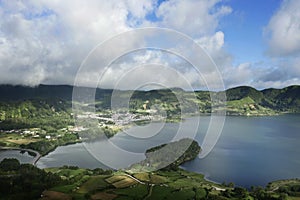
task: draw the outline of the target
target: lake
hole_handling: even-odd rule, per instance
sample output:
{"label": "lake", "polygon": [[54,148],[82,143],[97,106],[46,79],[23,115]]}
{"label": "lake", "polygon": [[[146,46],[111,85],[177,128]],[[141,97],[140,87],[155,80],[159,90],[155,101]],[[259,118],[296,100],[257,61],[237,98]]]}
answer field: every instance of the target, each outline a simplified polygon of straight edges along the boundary
{"label": "lake", "polygon": [[248,188],[253,185],[259,185],[264,186],[269,182],[281,179],[300,178],[300,115],[282,115],[284,116],[260,117],[227,117],[223,132],[217,144],[210,154],[203,159],[196,159],[183,165],[184,169],[205,174],[208,179],[219,183],[226,182],[233,182],[237,185],[243,186]]}
{"label": "lake", "polygon": [[23,152],[20,150],[1,150],[0,153],[0,161],[1,161],[5,158],[15,158],[19,160],[21,164],[22,163],[32,163],[32,162],[35,157],[36,156],[33,156],[29,155],[27,151]]}
{"label": "lake", "polygon": [[[198,158],[182,165],[184,169],[205,174],[207,179],[221,183],[224,182],[228,183],[233,182],[237,185],[245,187],[256,186],[260,185],[264,186],[269,182],[281,179],[300,178],[300,115],[282,115],[278,116],[252,117],[230,116],[226,117],[225,124],[221,135],[214,149],[203,159]],[[77,144],[59,147],[54,151],[43,157],[38,161],[37,166],[41,168],[68,165],[75,165],[85,168],[94,168],[98,167],[107,168],[104,164],[100,163],[95,157],[97,157],[105,164],[119,168],[123,168],[128,166],[133,163],[144,159],[143,152],[147,149],[154,146],[171,141],[176,134],[177,129],[181,125],[188,136],[194,129],[193,124],[200,118],[194,117],[185,120],[182,124],[176,123],[154,123],[149,126],[141,127],[133,127],[125,132],[121,132],[116,135],[107,142],[99,141],[91,143]],[[197,130],[196,140],[201,145],[209,124],[210,116],[202,116],[200,119],[200,126]],[[124,149],[119,154],[116,150]],[[153,135],[153,132],[158,132],[158,134]]]}

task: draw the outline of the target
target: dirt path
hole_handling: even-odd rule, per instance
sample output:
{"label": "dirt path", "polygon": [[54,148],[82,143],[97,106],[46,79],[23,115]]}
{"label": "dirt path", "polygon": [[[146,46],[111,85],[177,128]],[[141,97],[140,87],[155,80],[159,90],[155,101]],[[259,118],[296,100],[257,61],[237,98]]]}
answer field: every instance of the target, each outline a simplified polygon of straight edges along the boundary
{"label": "dirt path", "polygon": [[126,176],[138,182],[139,183],[145,185],[143,184],[147,184],[145,183],[130,175],[126,173],[125,172],[125,176]]}
{"label": "dirt path", "polygon": [[[125,177],[126,176],[136,181],[141,184],[145,185],[146,183],[141,181],[138,179],[129,174],[125,173]],[[147,195],[144,199],[145,200],[151,196],[152,194],[153,186],[156,184],[149,184],[150,188],[149,187],[149,191]]]}

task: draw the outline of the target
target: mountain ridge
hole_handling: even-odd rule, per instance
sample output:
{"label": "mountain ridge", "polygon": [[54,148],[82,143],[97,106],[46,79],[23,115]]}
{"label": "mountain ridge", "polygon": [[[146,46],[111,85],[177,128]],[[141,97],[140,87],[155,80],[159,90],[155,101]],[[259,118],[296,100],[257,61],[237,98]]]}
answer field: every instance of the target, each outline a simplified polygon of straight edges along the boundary
{"label": "mountain ridge", "polygon": [[[293,113],[300,113],[300,85],[292,85],[281,89],[267,88],[269,89],[258,90],[249,86],[239,86],[225,90],[227,99],[227,114],[232,115],[271,115],[284,112]],[[178,98],[181,98],[181,102],[184,102],[186,107],[192,107],[195,103],[199,105],[200,112],[205,113],[211,112],[211,94],[217,94],[223,92],[196,91],[194,92],[175,89],[157,89],[146,91],[118,90],[117,94],[121,101],[122,100],[128,98],[132,101],[130,105],[132,109],[136,110],[146,108],[150,109],[151,106],[157,104],[163,105],[167,110],[169,109],[173,114],[181,112],[178,106],[179,102]],[[73,86],[67,85],[40,85],[36,87],[5,85],[0,85],[0,102],[13,102],[44,99],[54,101],[62,100],[70,102],[72,100]],[[96,88],[95,100],[99,102],[96,106],[99,108],[109,109],[111,102],[111,96],[114,90],[110,89],[104,89]],[[89,90],[94,90],[93,88],[83,87],[77,87],[84,92],[92,92]],[[197,97],[196,102],[192,98],[193,95]]]}
{"label": "mountain ridge", "polygon": [[[1,93],[0,100],[4,99],[3,98],[3,93],[7,92],[9,90],[15,90],[15,92],[19,92],[20,90],[24,91],[14,96],[19,96],[24,95],[23,99],[27,94],[27,96],[40,95],[42,96],[46,94],[50,94],[54,90],[58,91],[58,95],[61,95],[62,90],[60,89],[68,89],[70,93],[73,91],[73,87],[75,87],[87,89],[93,89],[95,88],[87,87],[81,87],[64,84],[60,85],[51,85],[41,84],[33,87],[29,86],[18,85],[4,84],[0,84],[0,95]],[[250,86],[239,86],[225,89],[227,97],[229,92],[231,96],[232,91],[235,91],[240,90],[244,93],[247,93],[247,91],[266,93],[266,94],[271,92],[270,91],[274,92],[275,91],[279,91],[291,89],[295,89],[295,88],[299,90],[300,86],[300,85],[289,85],[291,86],[284,87],[280,89],[281,88],[267,88],[260,90]],[[142,90],[138,90],[136,91],[143,92],[165,91],[171,90],[173,91],[192,92],[224,92],[222,91],[215,91],[201,90],[187,91],[180,88],[171,88],[169,89],[164,89]],[[111,92],[114,90],[110,89],[96,88],[97,90]],[[120,91],[134,91],[132,90],[117,90]],[[298,97],[300,97],[300,94],[298,94]],[[230,100],[232,99],[227,99]]]}

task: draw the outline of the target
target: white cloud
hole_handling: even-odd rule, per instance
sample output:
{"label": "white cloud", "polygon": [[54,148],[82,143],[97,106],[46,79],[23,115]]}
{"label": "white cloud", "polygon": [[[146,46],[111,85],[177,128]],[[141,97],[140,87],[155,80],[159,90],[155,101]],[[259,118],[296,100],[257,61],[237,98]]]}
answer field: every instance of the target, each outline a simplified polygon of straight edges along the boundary
{"label": "white cloud", "polygon": [[[215,31],[221,17],[231,12],[231,8],[224,6],[214,7],[220,0],[213,0],[197,1],[193,0],[179,1],[165,1],[157,8],[157,1],[144,0],[140,1],[127,0],[123,1],[114,0],[110,1],[95,1],[67,0],[63,2],[57,0],[25,1],[15,0],[17,1],[3,0],[0,6],[0,57],[0,83],[35,85],[40,83],[55,84],[72,84],[78,68],[91,49],[100,43],[114,35],[131,29],[135,27],[142,27],[148,24],[154,26],[172,28],[176,29],[199,39],[201,45],[205,46],[210,54],[217,60],[225,55],[222,49],[224,42],[224,33]],[[101,54],[104,60],[107,53],[118,55],[122,48],[133,47],[138,43],[144,42],[142,36],[139,38],[128,38]],[[165,65],[169,63],[158,55],[145,55],[152,61],[160,62]],[[145,17],[149,14],[157,14],[160,20],[156,21],[150,21]],[[135,63],[139,63],[147,61],[143,54],[140,58],[136,57]],[[92,72],[87,76],[90,80],[93,76],[97,79],[97,74]],[[121,70],[117,71],[111,71],[112,79]],[[185,71],[189,76],[193,79],[191,71]],[[100,62],[96,67],[103,67]]]}
{"label": "white cloud", "polygon": [[300,54],[300,1],[296,0],[283,0],[279,8],[276,12],[271,18],[268,24],[264,30],[264,36],[266,37],[268,44],[267,54],[273,57],[271,65],[273,67],[268,67],[264,72],[260,74],[256,74],[257,79],[254,85],[259,88],[273,87],[278,88],[284,87],[288,85],[300,84],[300,60],[298,57]]}
{"label": "white cloud", "polygon": [[300,81],[300,79],[298,78],[294,78],[292,79],[291,79],[283,81],[265,81],[259,80],[255,83],[255,87],[259,89],[272,88],[282,88],[292,85],[299,85]]}
{"label": "white cloud", "polygon": [[216,49],[217,51],[221,50],[224,44],[224,33],[220,31],[217,31],[213,37],[208,37],[206,36],[201,38],[197,41],[199,44],[200,45],[210,53],[213,53]]}
{"label": "white cloud", "polygon": [[273,15],[265,29],[265,34],[268,40],[269,50],[268,48],[268,53],[274,56],[299,55],[300,51],[300,0],[286,0],[282,2],[282,3],[278,11]]}
{"label": "white cloud", "polygon": [[[62,3],[58,1],[7,1],[2,2],[0,8],[0,43],[1,83],[21,84],[32,85],[42,83],[62,83],[73,84],[73,79],[80,64],[91,49],[97,44],[115,34],[130,29],[126,23],[128,11],[124,4],[109,2],[89,1],[89,3],[81,1],[66,1]],[[127,40],[129,46],[131,40]],[[20,74],[16,75],[17,71]]]}
{"label": "white cloud", "polygon": [[235,87],[241,85],[251,85],[253,81],[254,75],[254,74],[258,74],[260,72],[255,71],[251,63],[243,63],[239,65],[235,67],[235,66],[228,67],[223,70],[222,73],[226,87],[227,88]]}
{"label": "white cloud", "polygon": [[196,84],[199,84],[199,80],[201,78],[189,63],[184,60],[179,58],[174,54],[159,50],[144,50],[140,51],[134,52],[118,59],[108,67],[101,78],[98,87],[105,88],[133,89],[142,88],[153,89],[153,85],[157,88],[170,88],[179,87],[189,89]]}
{"label": "white cloud", "polygon": [[271,88],[282,88],[291,85],[300,85],[300,69],[299,67],[300,59],[294,59],[296,60],[289,61],[285,60],[281,62],[276,61],[271,63],[267,64],[263,62],[259,63],[243,63],[235,67],[234,66],[225,68],[222,72],[226,88],[230,88],[242,85],[246,85],[254,87],[258,89]]}
{"label": "white cloud", "polygon": [[231,13],[231,7],[224,6],[217,8],[214,6],[221,0],[204,0],[200,1],[194,0],[188,0],[182,1],[180,0],[164,1],[159,7],[156,12],[157,16],[161,19],[160,26],[166,27],[181,31],[191,36],[196,37],[204,36],[213,34],[218,26],[220,17],[227,14]]}
{"label": "white cloud", "polygon": [[231,66],[232,62],[232,57],[229,53],[224,50],[224,33],[221,31],[217,31],[214,35],[210,36],[206,36],[199,38],[201,39],[196,39],[196,41],[208,54],[213,59],[217,66],[221,69]]}
{"label": "white cloud", "polygon": [[[201,45],[213,59],[221,70],[227,88],[243,84],[257,87],[286,86],[285,84],[299,84],[299,59],[290,60],[285,64],[278,65],[276,69],[270,68],[259,68],[250,63],[246,63],[236,66],[232,66],[232,56],[224,49],[226,36],[222,31],[218,30],[219,22],[222,17],[231,13],[231,8],[220,4],[220,0],[186,0],[182,1],[178,0],[166,1],[158,6],[156,1],[143,0],[139,1],[130,0],[122,1],[115,0],[109,1],[96,1],[67,0],[63,2],[57,0],[25,1],[18,1],[2,0],[0,6],[0,84],[8,83],[13,84],[37,85],[41,83],[52,84],[73,84],[76,73],[81,63],[88,54],[96,45],[117,34],[138,27],[153,26],[171,28],[182,32],[194,38],[196,42]],[[126,59],[109,69],[103,80],[103,87],[113,87],[122,76],[127,75],[126,81],[121,85],[122,89],[132,88],[148,80],[154,80],[170,87],[186,87],[185,77],[194,88],[205,88],[205,81],[183,61],[169,55],[164,52],[145,51],[133,54],[131,59]],[[299,26],[299,12],[290,9],[299,9],[297,1],[284,1],[280,9],[272,18],[266,29],[270,37],[270,48],[275,50],[272,55],[292,55],[300,51]],[[129,37],[114,44],[98,54],[97,60],[104,61],[95,63],[91,59],[90,64],[96,65],[85,75],[87,86],[90,81],[97,80],[107,57],[114,55],[129,47],[133,48],[144,42],[143,34],[139,37]],[[219,75],[214,71],[209,71],[202,72],[210,86],[214,84],[214,79]],[[149,64],[142,70],[137,69],[131,73],[127,73],[130,69],[140,64]],[[149,20],[149,14],[158,16],[158,20]],[[178,72],[176,73],[164,67],[171,67]],[[174,43],[170,48],[179,48]],[[198,59],[197,54],[193,58]]]}

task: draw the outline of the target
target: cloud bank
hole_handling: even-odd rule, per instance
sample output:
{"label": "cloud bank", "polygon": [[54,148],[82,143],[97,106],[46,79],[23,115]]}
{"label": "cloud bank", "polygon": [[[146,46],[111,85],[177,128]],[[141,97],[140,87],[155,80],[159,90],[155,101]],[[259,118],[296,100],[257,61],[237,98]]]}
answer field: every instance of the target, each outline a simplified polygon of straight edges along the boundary
{"label": "cloud bank", "polygon": [[[271,87],[281,87],[292,84],[299,84],[299,59],[294,58],[285,60],[286,56],[292,56],[299,55],[300,50],[299,25],[300,19],[299,10],[300,6],[297,0],[284,1],[278,11],[274,14],[265,28],[264,34],[268,42],[268,54],[277,58],[268,65],[261,67],[252,61],[233,66],[234,54],[226,50],[226,36],[220,27],[221,20],[232,13],[233,9],[220,0],[187,0],[183,1],[177,0],[159,2],[150,0],[102,1],[93,0],[89,1],[73,0],[67,0],[63,2],[57,0],[25,1],[19,1],[1,0],[0,8],[0,84],[19,84],[33,86],[40,84],[73,84],[78,69],[90,51],[98,44],[117,34],[137,28],[148,27],[159,27],[175,29],[193,38],[214,60],[223,76],[226,88],[241,85],[250,85],[258,88]],[[205,85],[188,66],[188,64],[158,53],[149,51],[136,52],[131,57],[118,62],[118,66],[112,66],[106,76],[104,86],[109,88],[117,81],[117,77],[130,68],[145,63],[154,63],[175,68],[185,75],[195,87],[201,88]],[[124,46],[134,48],[139,42],[145,42],[142,35],[140,38],[129,38],[121,43],[114,45],[110,51],[116,53]],[[167,71],[162,68],[159,73],[161,80],[170,83],[177,87],[183,86],[179,79],[171,79]],[[145,70],[137,70],[128,85],[128,90],[138,84],[145,75]],[[97,77],[99,71],[91,71],[90,77]],[[214,78],[214,74],[207,72],[208,77]],[[97,67],[101,70],[105,67],[98,63]]]}

